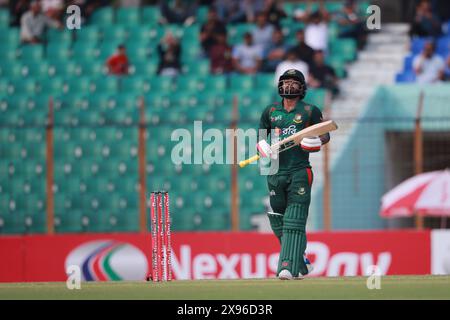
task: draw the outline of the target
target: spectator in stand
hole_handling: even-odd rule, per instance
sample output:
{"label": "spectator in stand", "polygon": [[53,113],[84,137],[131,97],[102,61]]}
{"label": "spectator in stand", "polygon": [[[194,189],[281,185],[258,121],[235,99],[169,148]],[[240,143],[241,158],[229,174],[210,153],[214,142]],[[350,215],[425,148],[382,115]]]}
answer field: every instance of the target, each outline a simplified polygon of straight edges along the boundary
{"label": "spectator in stand", "polygon": [[445,65],[444,59],[435,53],[435,46],[433,42],[427,42],[424,47],[422,53],[414,58],[413,63],[413,68],[416,75],[416,81],[419,83],[433,83],[438,82],[444,79]]}
{"label": "spectator in stand", "polygon": [[244,4],[244,8],[246,15],[246,22],[249,23],[257,23],[257,18],[259,13],[264,11],[265,7],[265,0],[241,0]]}
{"label": "spectator in stand", "polygon": [[221,34],[226,34],[226,27],[223,22],[219,18],[217,12],[214,8],[210,8],[208,12],[207,20],[201,28],[200,36],[200,40],[204,55],[209,57],[209,52],[211,47],[215,44],[217,39],[216,35]]}
{"label": "spectator in stand", "polygon": [[218,13],[220,19],[226,23],[239,23],[246,22],[246,15],[244,1],[238,0],[216,0],[214,5]]}
{"label": "spectator in stand", "polygon": [[254,45],[252,34],[248,32],[244,34],[244,43],[240,44],[233,48],[232,57],[234,70],[240,73],[247,74],[254,74],[258,72],[261,66],[263,54],[260,46]]}
{"label": "spectator in stand", "polygon": [[281,29],[275,29],[272,36],[272,41],[268,47],[264,52],[263,57],[263,67],[262,71],[267,72],[274,72],[277,66],[283,59],[286,53],[288,48],[284,42],[284,37],[283,33]]}
{"label": "spectator in stand", "polygon": [[106,64],[108,69],[108,73],[111,75],[117,75],[119,76],[128,75],[129,61],[126,53],[126,49],[124,45],[119,45],[116,52],[111,56],[108,58]]}
{"label": "spectator in stand", "polygon": [[71,3],[69,4],[78,5],[81,9],[81,13],[83,18],[89,19],[93,12],[99,8],[103,6],[110,5],[109,0],[74,0],[69,2]]}
{"label": "spectator in stand", "polygon": [[338,79],[334,70],[332,67],[325,64],[325,56],[323,51],[316,51],[314,55],[314,63],[310,71],[309,85],[313,88],[324,88],[330,90],[334,96],[339,93],[338,85]]}
{"label": "spectator in stand", "polygon": [[120,7],[138,7],[142,5],[142,1],[140,0],[120,0]]}
{"label": "spectator in stand", "polygon": [[21,19],[21,28],[20,33],[21,39],[23,43],[32,44],[38,44],[43,42],[43,38],[44,32],[46,27],[58,28],[62,29],[62,25],[60,22],[52,20],[42,13],[41,6],[40,2],[36,1],[32,1],[30,5],[30,10],[23,15]]}
{"label": "spectator in stand", "polygon": [[270,44],[272,40],[272,35],[274,30],[274,26],[268,23],[267,17],[264,12],[260,12],[257,16],[256,25],[252,31],[253,40],[256,45],[260,46],[263,51],[267,49]]}
{"label": "spectator in stand", "polygon": [[256,18],[256,13],[264,10],[265,6],[265,0],[215,0],[215,7],[217,8],[219,16],[221,20],[227,23],[254,23]]}
{"label": "spectator in stand", "polygon": [[282,7],[281,3],[274,0],[266,0],[265,3],[265,7],[264,12],[266,13],[269,23],[275,26],[276,27],[280,27],[280,20],[287,17],[286,13]]}
{"label": "spectator in stand", "polygon": [[309,67],[311,67],[313,63],[313,59],[314,51],[305,41],[305,33],[303,29],[301,29],[296,32],[296,36],[297,44],[293,47],[292,48],[296,53],[299,59],[307,63]]}
{"label": "spectator in stand", "polygon": [[341,31],[338,36],[341,38],[352,38],[356,40],[359,49],[363,48],[366,42],[366,26],[364,18],[360,17],[357,11],[355,1],[353,0],[347,0],[341,12],[337,13],[337,21],[339,25]]}
{"label": "spectator in stand", "polygon": [[15,27],[19,27],[22,15],[26,13],[29,9],[29,1],[27,0],[17,0],[15,1],[11,0],[10,2],[9,0],[10,21],[10,25]]}
{"label": "spectator in stand", "polygon": [[417,5],[414,19],[411,28],[410,33],[412,36],[427,37],[427,36],[436,37],[440,35],[441,31],[441,23],[439,17],[434,13],[433,13],[431,5],[429,1],[422,1]]}
{"label": "spectator in stand", "polygon": [[162,0],[160,6],[162,17],[161,23],[167,23],[182,24],[185,26],[190,26],[195,22],[195,18],[198,5],[196,0],[174,0],[172,1]]}
{"label": "spectator in stand", "polygon": [[181,48],[180,44],[178,40],[171,32],[167,32],[161,41],[157,48],[159,56],[158,74],[166,76],[175,76],[179,74],[181,70],[181,64],[180,60],[181,54]]}
{"label": "spectator in stand", "polygon": [[232,47],[228,45],[227,41],[227,37],[226,33],[218,33],[214,42],[209,51],[210,62],[211,68],[211,73],[216,74],[226,74],[230,73],[233,69],[232,58]]}
{"label": "spectator in stand", "polygon": [[309,16],[308,22],[305,29],[305,43],[314,50],[320,50],[326,52],[328,45],[328,24],[320,11],[316,11]]}
{"label": "spectator in stand", "polygon": [[286,71],[290,69],[296,69],[300,71],[304,74],[306,80],[308,83],[309,74],[309,70],[308,66],[304,61],[300,60],[295,50],[290,49],[287,53],[284,61],[283,61],[276,67],[274,83],[276,85],[278,82],[279,77]]}
{"label": "spectator in stand", "polygon": [[61,21],[63,14],[64,6],[65,4],[63,0],[43,0],[41,1],[42,7],[42,11],[51,19],[57,21]]}

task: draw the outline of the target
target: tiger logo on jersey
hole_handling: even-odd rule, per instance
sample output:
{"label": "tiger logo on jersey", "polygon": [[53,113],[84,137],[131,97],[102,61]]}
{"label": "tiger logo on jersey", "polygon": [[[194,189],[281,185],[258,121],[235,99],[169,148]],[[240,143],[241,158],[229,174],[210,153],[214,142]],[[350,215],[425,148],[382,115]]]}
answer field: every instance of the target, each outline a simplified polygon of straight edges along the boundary
{"label": "tiger logo on jersey", "polygon": [[298,124],[302,123],[303,119],[302,121],[302,115],[300,114],[296,114],[293,121],[294,123]]}

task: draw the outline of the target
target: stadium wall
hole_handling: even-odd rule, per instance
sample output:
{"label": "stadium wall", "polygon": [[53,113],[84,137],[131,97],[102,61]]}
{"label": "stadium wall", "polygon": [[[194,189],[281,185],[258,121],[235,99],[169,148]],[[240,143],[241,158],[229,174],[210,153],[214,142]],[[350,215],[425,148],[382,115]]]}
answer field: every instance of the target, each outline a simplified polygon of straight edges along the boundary
{"label": "stadium wall", "polygon": [[[151,247],[150,235],[145,233],[115,234],[76,234],[54,235],[4,236],[0,238],[0,282],[51,281],[63,281],[67,280],[66,271],[68,266],[79,266],[83,279],[99,281],[114,280],[144,280],[149,270]],[[321,232],[308,234],[308,242],[307,255],[315,267],[311,276],[347,276],[366,275],[370,266],[377,265],[382,275],[417,274],[429,274],[431,270],[431,231],[363,231],[359,232]],[[279,249],[279,245],[274,235],[251,232],[234,233],[224,232],[186,233],[180,232],[173,235],[172,271],[175,279],[218,279],[259,278],[275,277]],[[450,244],[450,232],[438,235],[436,240]],[[450,257],[450,252],[441,252],[440,255]],[[441,246],[436,246],[435,250],[442,251]],[[440,261],[436,264],[442,267]]]}
{"label": "stadium wall", "polygon": [[[386,151],[385,136],[386,132],[410,132],[412,137],[420,92],[424,92],[422,127],[424,132],[450,131],[450,122],[448,101],[450,101],[450,84],[426,86],[412,84],[378,88],[368,102],[362,116],[356,120],[352,119],[354,125],[346,144],[332,163],[331,172],[332,194],[331,198],[332,218],[332,226],[334,230],[373,229],[381,229],[386,227],[387,223],[379,215],[380,202],[383,194],[389,190],[386,181],[385,174],[389,159]],[[323,224],[322,217],[322,204],[323,190],[320,186],[312,199],[312,229],[321,229]],[[339,123],[348,119],[335,119]],[[401,145],[397,152],[402,152]]]}

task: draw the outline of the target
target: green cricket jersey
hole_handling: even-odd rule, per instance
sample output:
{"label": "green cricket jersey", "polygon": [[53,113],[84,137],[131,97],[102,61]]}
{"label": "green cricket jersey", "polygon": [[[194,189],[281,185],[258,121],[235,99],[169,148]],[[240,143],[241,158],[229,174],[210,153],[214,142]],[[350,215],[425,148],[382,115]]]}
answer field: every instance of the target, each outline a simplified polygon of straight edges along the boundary
{"label": "green cricket jersey", "polygon": [[[282,103],[275,103],[270,105],[265,108],[260,119],[259,130],[263,129],[268,130],[268,136],[272,130],[280,129],[280,134],[279,139],[283,139],[311,125],[322,122],[322,114],[319,108],[303,101],[298,101],[295,108],[291,112],[287,112],[284,108]],[[303,168],[310,167],[309,158],[309,153],[302,150],[300,146],[296,146],[279,154],[279,169],[278,174],[289,173]]]}

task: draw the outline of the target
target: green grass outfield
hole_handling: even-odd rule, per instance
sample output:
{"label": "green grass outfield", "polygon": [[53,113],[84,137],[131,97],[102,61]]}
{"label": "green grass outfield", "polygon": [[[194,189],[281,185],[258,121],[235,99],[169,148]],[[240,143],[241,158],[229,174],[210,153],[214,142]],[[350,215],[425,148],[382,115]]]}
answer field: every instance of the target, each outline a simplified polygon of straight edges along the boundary
{"label": "green grass outfield", "polygon": [[379,299],[450,299],[450,276],[383,276],[381,280],[381,290],[369,290],[366,286],[367,277],[311,278],[299,281],[281,281],[276,279],[258,280],[214,280],[174,281],[167,283],[135,282],[112,282],[82,283],[80,290],[68,290],[65,283],[0,283],[0,300],[9,299],[183,299],[239,299]]}

